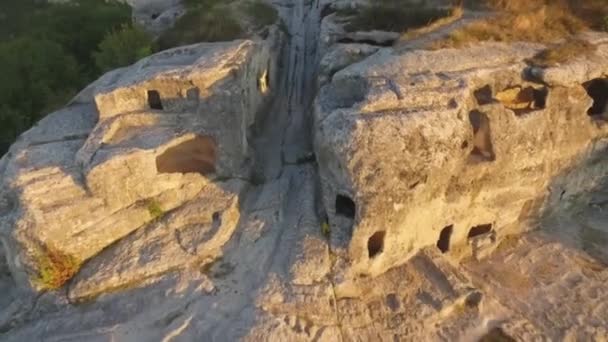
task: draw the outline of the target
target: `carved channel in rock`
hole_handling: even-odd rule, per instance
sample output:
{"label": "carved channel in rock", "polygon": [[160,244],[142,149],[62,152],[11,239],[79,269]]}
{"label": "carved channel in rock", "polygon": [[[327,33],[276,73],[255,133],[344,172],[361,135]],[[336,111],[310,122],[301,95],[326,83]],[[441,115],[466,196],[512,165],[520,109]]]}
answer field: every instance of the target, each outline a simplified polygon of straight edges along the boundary
{"label": "carved channel in rock", "polygon": [[147,98],[150,109],[161,110],[163,110],[163,107],[160,95],[158,91],[156,90],[148,90],[147,93]]}
{"label": "carved channel in rock", "polygon": [[495,160],[495,155],[493,148],[491,134],[490,121],[486,114],[476,110],[469,112],[469,118],[473,131],[473,148],[469,160],[471,162],[487,162]]}
{"label": "carved channel in rock", "polygon": [[216,154],[216,144],[212,138],[203,136],[198,136],[193,139],[181,143],[168,149],[156,158],[156,165],[158,173],[199,173],[205,175],[210,174],[215,172]]}
{"label": "carved channel in rock", "polygon": [[484,225],[480,225],[472,227],[469,231],[467,238],[470,239],[489,233],[492,231],[493,225],[491,224],[482,224]]}
{"label": "carved channel in rock", "polygon": [[588,111],[588,115],[593,117],[600,118],[608,119],[608,78],[597,78],[599,79],[594,79],[583,84],[583,86],[587,92],[589,96],[593,99],[593,103],[592,107]]}
{"label": "carved channel in rock", "polygon": [[382,253],[384,249],[384,241],[386,233],[385,231],[378,231],[373,234],[368,240],[367,246],[368,250],[368,255],[370,259],[375,257]]}
{"label": "carved channel in rock", "polygon": [[453,225],[449,225],[449,226],[444,227],[440,233],[440,236],[437,242],[437,246],[439,250],[443,253],[445,253],[449,251],[450,247],[450,242],[453,231]]}
{"label": "carved channel in rock", "polygon": [[522,115],[545,108],[548,95],[548,88],[544,87],[539,88],[535,88],[531,86],[526,87],[516,86],[505,89],[495,95],[496,99],[507,108],[513,111],[518,116]]}
{"label": "carved channel in rock", "polygon": [[335,204],[335,210],[336,214],[347,218],[354,219],[356,212],[356,206],[353,200],[347,196],[338,194],[336,197]]}

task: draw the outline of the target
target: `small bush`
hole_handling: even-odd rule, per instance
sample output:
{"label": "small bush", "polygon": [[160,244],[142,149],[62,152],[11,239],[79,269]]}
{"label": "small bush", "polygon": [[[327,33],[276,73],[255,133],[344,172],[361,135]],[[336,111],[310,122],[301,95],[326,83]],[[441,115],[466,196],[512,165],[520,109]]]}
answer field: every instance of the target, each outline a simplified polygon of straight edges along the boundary
{"label": "small bush", "polygon": [[63,252],[49,246],[45,246],[39,250],[35,256],[35,260],[39,273],[35,282],[44,289],[48,289],[52,290],[60,288],[78,272],[81,263],[76,257],[63,253]]}
{"label": "small bush", "polygon": [[244,10],[246,14],[250,17],[254,24],[256,29],[262,28],[273,24],[277,22],[278,18],[278,14],[276,9],[272,6],[259,0],[252,1],[248,1],[243,4]]}
{"label": "small bush", "polygon": [[96,65],[100,71],[105,72],[119,67],[123,67],[131,64],[151,54],[153,50],[153,41],[149,34],[139,28],[128,25],[121,26],[121,29],[109,32],[99,46],[99,50],[93,53]]}
{"label": "small bush", "polygon": [[244,33],[242,28],[238,21],[234,18],[233,13],[228,8],[215,6],[210,8],[202,7],[192,9],[179,19],[173,27],[161,35],[158,42],[161,49],[165,49],[177,46],[192,44],[200,42],[206,42],[227,41],[237,39],[243,37]]}
{"label": "small bush", "polygon": [[[377,4],[364,7],[358,11],[354,15],[351,22],[346,25],[345,29],[350,32],[357,31],[364,31],[377,30],[397,32],[405,32],[409,30],[422,27],[432,23],[451,14],[452,9],[446,8],[436,8],[421,6],[398,6],[386,4]],[[338,15],[352,15],[353,11],[339,11]]]}
{"label": "small bush", "polygon": [[149,199],[146,204],[148,211],[150,214],[153,220],[155,220],[163,216],[165,212],[164,211],[161,206],[159,202],[153,199]]}

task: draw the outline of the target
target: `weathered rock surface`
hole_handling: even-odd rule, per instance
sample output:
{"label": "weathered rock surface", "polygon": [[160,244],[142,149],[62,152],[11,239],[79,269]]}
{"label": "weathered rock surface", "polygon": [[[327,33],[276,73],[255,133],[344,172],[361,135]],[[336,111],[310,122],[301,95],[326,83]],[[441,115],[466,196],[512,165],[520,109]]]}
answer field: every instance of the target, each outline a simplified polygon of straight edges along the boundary
{"label": "weathered rock surface", "polygon": [[[50,115],[21,137],[8,154],[2,180],[5,200],[8,204],[2,219],[2,239],[6,246],[10,266],[18,282],[23,285],[37,272],[41,259],[55,252],[82,262],[94,256],[103,249],[163,214],[198,198],[210,188],[210,179],[247,177],[250,165],[248,161],[252,156],[247,133],[258,111],[264,106],[270,89],[259,89],[261,76],[271,86],[268,66],[276,63],[275,40],[204,44],[182,47],[151,56],[130,67],[103,77],[75,99],[70,107]],[[224,235],[216,249],[229,238]],[[238,198],[239,188],[231,187]]]}
{"label": "weathered rock surface", "polygon": [[[553,179],[579,162],[596,153],[604,153],[602,146],[608,130],[602,119],[589,111],[595,101],[585,88],[586,82],[602,77],[608,70],[608,44],[599,44],[597,53],[576,60],[564,67],[544,70],[544,83],[533,83],[525,76],[534,72],[524,61],[538,52],[538,46],[522,44],[484,44],[466,50],[414,51],[398,52],[385,48],[363,61],[337,72],[329,85],[322,88],[316,106],[316,148],[324,191],[325,206],[330,209],[330,223],[335,216],[346,216],[352,219],[349,223],[332,227],[346,238],[353,276],[359,273],[378,275],[399,264],[425,246],[435,245],[445,235],[445,250],[471,243],[473,236],[487,234],[505,234],[521,232],[535,226],[528,219],[538,216],[547,197],[564,192],[569,196],[592,187],[605,177],[605,160],[588,169],[584,180],[567,180],[559,186],[550,186]],[[571,78],[569,82],[557,82],[567,75]]]}
{"label": "weathered rock surface", "polygon": [[[607,340],[608,319],[608,186],[607,169],[608,35],[588,33],[583,38],[597,45],[597,52],[548,69],[530,68],[525,60],[544,47],[532,44],[487,44],[465,50],[417,51],[418,42],[397,48],[340,42],[346,21],[332,14],[336,8],[356,7],[366,1],[320,1],[276,0],[288,40],[273,27],[268,38],[188,46],[157,54],[128,67],[110,72],[80,93],[67,108],[50,115],[24,135],[0,161],[0,339],[4,341],[350,341]],[[44,251],[78,258],[80,270],[59,291],[42,291],[35,281]]]}

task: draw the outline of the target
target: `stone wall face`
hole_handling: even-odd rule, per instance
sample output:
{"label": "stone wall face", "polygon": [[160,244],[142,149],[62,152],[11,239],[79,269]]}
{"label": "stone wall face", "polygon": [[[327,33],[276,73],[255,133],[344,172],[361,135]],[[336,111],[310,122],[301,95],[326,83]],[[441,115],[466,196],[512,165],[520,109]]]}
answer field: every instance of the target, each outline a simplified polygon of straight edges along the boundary
{"label": "stone wall face", "polygon": [[[558,192],[573,195],[566,182],[556,188],[552,180],[599,149],[594,141],[608,135],[608,129],[601,116],[588,113],[595,103],[583,83],[608,73],[608,65],[600,60],[608,51],[608,45],[602,45],[597,57],[588,56],[578,70],[586,70],[580,75],[570,74],[568,83],[551,82],[542,77],[558,79],[573,69],[549,69],[542,76],[523,61],[538,52],[538,47],[524,44],[518,45],[483,44],[466,50],[418,51],[398,52],[383,48],[373,56],[336,73],[329,84],[322,88],[316,106],[316,146],[325,198],[337,246],[347,247],[353,265],[352,272],[376,275],[408,259],[423,247],[436,245],[446,252],[461,255],[483,253],[483,246],[495,244],[498,235],[519,232],[535,226],[529,218],[537,218],[548,196]],[[602,173],[590,171],[584,182],[589,187],[602,179]],[[344,202],[351,208],[345,212]]]}

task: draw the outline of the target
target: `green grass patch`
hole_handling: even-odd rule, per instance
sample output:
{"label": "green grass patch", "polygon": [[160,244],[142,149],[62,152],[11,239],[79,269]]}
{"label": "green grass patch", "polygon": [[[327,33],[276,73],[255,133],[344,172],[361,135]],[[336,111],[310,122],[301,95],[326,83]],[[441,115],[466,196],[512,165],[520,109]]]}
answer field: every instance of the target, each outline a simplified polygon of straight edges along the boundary
{"label": "green grass patch", "polygon": [[156,220],[164,215],[165,213],[160,204],[157,200],[153,199],[149,199],[146,203],[146,206],[149,213],[153,220]]}

